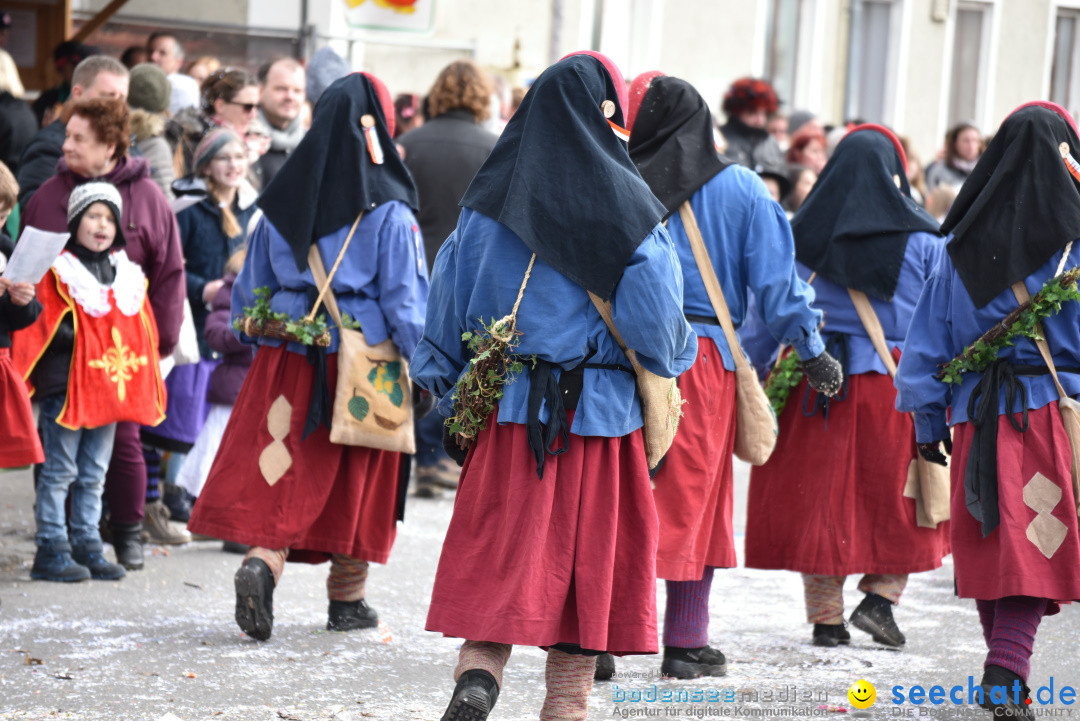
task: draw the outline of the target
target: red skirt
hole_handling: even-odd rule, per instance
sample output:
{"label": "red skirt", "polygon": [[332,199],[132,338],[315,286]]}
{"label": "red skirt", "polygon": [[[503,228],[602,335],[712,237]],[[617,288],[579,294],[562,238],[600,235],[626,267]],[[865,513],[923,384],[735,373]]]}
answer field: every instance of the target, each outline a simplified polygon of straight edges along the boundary
{"label": "red skirt", "polygon": [[44,456],[26,385],[12,363],[10,348],[0,348],[0,417],[2,421],[3,435],[0,444],[0,468],[19,467],[44,461]]}
{"label": "red skirt", "polygon": [[640,430],[621,438],[570,436],[566,453],[546,456],[544,478],[539,480],[524,425],[493,423],[480,434],[465,463],[436,575],[426,629],[469,640],[540,646],[568,643],[619,654],[658,652],[655,571],[657,522]]}
{"label": "red skirt", "polygon": [[[208,479],[195,505],[188,528],[195,533],[272,549],[290,548],[289,560],[317,563],[328,559],[330,554],[341,554],[361,560],[386,563],[395,538],[397,493],[401,458],[397,453],[330,443],[328,429],[322,426],[301,441],[312,391],[313,368],[304,357],[281,348],[259,347],[237,399]],[[272,418],[287,412],[287,434],[279,433],[277,442],[271,433]],[[327,356],[327,382],[332,389],[336,381],[336,354]]]}
{"label": "red skirt", "polygon": [[674,581],[696,581],[701,579],[706,566],[727,568],[737,566],[733,534],[733,473],[732,458],[735,436],[735,374],[724,369],[721,355],[715,343],[708,338],[699,338],[698,354],[694,364],[678,381],[685,403],[683,416],[673,443],[655,480],[655,499],[660,525],[660,537],[656,563],[658,578]]}
{"label": "red skirt", "polygon": [[858,573],[905,574],[936,569],[949,551],[947,521],[934,529],[916,527],[914,500],[903,496],[909,468],[916,454],[913,423],[909,415],[895,411],[895,390],[889,376],[873,373],[850,376],[846,399],[831,404],[827,423],[820,412],[809,418],[801,411],[806,379],[793,391],[780,418],[778,444],[769,462],[751,470],[746,539],[746,567],[790,570],[808,574],[842,576]]}
{"label": "red skirt", "polygon": [[1029,430],[1022,433],[1012,428],[1006,416],[999,416],[997,451],[1000,526],[983,539],[980,523],[971,516],[965,504],[964,475],[974,428],[967,422],[955,426],[952,468],[951,528],[957,590],[960,597],[989,600],[1018,595],[1049,599],[1058,602],[1080,600],[1080,544],[1075,503],[1070,476],[1071,459],[1069,442],[1061,421],[1057,401],[1028,413]]}

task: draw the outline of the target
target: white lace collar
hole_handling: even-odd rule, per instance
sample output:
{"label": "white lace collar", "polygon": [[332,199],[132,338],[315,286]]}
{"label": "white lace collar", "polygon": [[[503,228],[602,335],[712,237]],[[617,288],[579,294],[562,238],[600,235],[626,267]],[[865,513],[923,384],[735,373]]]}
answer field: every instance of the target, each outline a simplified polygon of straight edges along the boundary
{"label": "white lace collar", "polygon": [[146,279],[142,269],[128,258],[125,251],[120,249],[108,258],[117,271],[112,285],[102,285],[79,259],[68,251],[62,252],[53,265],[54,270],[67,287],[71,296],[87,314],[93,317],[103,317],[111,311],[109,296],[111,290],[117,308],[126,316],[134,316],[140,311],[146,292]]}

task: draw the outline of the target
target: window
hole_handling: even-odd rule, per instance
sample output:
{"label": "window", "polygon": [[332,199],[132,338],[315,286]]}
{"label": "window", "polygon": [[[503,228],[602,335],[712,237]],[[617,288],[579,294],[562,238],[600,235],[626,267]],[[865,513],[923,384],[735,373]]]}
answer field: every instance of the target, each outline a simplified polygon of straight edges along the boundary
{"label": "window", "polygon": [[948,123],[950,127],[962,121],[976,122],[979,118],[986,79],[985,69],[990,27],[989,6],[981,3],[963,2],[957,5],[954,29],[954,39],[950,79]]}
{"label": "window", "polygon": [[896,90],[896,71],[898,61],[901,0],[857,0],[853,6],[849,60],[846,114],[845,120],[858,119],[868,122],[892,124]]}
{"label": "window", "polygon": [[1080,31],[1080,11],[1074,10],[1059,9],[1056,18],[1054,48],[1051,71],[1050,92],[1050,100],[1063,106],[1075,117],[1080,109],[1080,42],[1078,42],[1078,31]]}
{"label": "window", "polygon": [[765,76],[773,86],[781,100],[791,107],[795,101],[799,46],[799,32],[802,8],[802,0],[768,0],[768,6]]}

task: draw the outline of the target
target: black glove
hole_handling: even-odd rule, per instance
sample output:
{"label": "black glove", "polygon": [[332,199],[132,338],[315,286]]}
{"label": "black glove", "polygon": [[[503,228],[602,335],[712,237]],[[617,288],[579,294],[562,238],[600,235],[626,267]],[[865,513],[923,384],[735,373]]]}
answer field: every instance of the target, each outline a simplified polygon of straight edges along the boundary
{"label": "black glove", "polygon": [[418,387],[414,383],[412,386],[412,400],[413,404],[414,420],[421,419],[430,413],[435,407],[435,399],[432,394]]}
{"label": "black glove", "polygon": [[[950,437],[946,437],[943,441],[935,441],[928,443],[921,443],[917,444],[917,449],[919,453],[926,461],[943,466],[947,465],[945,454],[951,455],[952,451],[952,441]],[[939,447],[939,443],[943,443],[945,453],[943,454]]]}
{"label": "black glove", "polygon": [[453,435],[451,435],[447,426],[443,423],[442,430],[442,445],[444,450],[450,458],[456,462],[459,467],[464,465],[467,455],[467,451],[459,447]]}
{"label": "black glove", "polygon": [[811,388],[824,395],[832,397],[840,390],[843,382],[843,372],[840,363],[827,352],[822,352],[819,356],[801,362],[801,367]]}

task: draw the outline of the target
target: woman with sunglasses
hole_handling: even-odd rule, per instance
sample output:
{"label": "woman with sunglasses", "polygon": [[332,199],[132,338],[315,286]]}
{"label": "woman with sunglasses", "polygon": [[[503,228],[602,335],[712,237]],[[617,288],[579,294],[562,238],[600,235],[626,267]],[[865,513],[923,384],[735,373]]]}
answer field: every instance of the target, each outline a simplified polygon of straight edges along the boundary
{"label": "woman with sunglasses", "polygon": [[185,128],[183,147],[185,168],[190,172],[195,148],[207,133],[216,128],[222,127],[231,130],[245,140],[250,127],[258,112],[259,92],[256,78],[242,68],[226,67],[213,72],[201,85],[201,102],[199,112],[183,112],[177,118]]}

